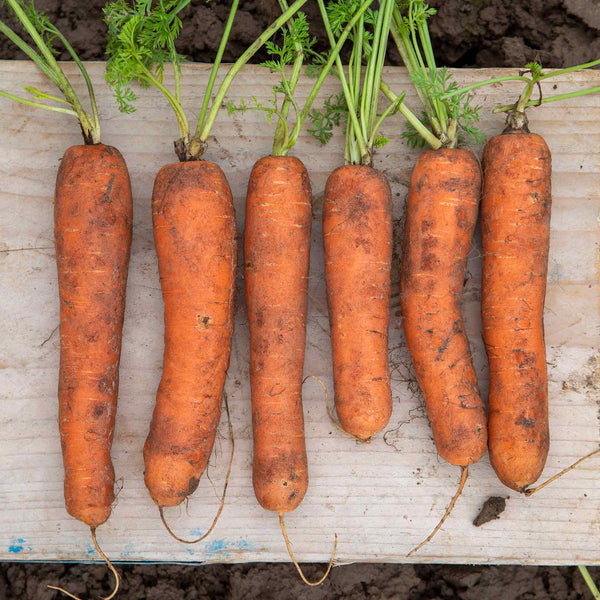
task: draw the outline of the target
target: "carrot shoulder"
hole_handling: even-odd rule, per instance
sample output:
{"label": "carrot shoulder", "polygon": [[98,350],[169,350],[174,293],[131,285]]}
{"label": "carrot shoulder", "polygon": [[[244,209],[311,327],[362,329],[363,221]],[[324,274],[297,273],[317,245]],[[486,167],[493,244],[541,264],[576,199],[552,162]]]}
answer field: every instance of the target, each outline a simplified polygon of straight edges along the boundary
{"label": "carrot shoulder", "polygon": [[293,157],[270,156],[261,159],[255,164],[249,182],[247,197],[244,245],[245,286],[250,335],[250,376],[252,399],[253,437],[253,482],[257,499],[264,508],[281,513],[291,511],[300,504],[307,490],[308,476],[301,391],[305,350],[311,223],[311,189],[307,172],[302,162]]}
{"label": "carrot shoulder", "polygon": [[145,482],[155,503],[161,508],[178,504],[196,489],[211,453],[220,417],[224,384],[230,357],[233,322],[235,278],[237,257],[235,217],[230,188],[222,171],[216,164],[204,160],[165,165],[157,175],[153,192],[153,225],[165,311],[165,344],[162,379],[159,386],[149,434],[144,447]]}
{"label": "carrot shoulder", "polygon": [[482,208],[483,276],[482,316],[484,336],[490,371],[489,414],[489,449],[491,462],[501,481],[511,488],[521,491],[538,479],[543,469],[549,448],[547,374],[543,322],[543,315],[548,259],[551,198],[551,154],[543,138],[536,134],[513,132],[493,137],[486,145],[483,158],[484,180]]}
{"label": "carrot shoulder", "polygon": [[465,467],[478,461],[486,451],[487,435],[485,408],[478,392],[477,381],[461,311],[461,301],[467,258],[476,221],[481,184],[481,174],[477,159],[470,151],[457,149],[439,149],[425,151],[417,162],[411,178],[403,242],[400,297],[404,331],[418,381],[423,394],[437,449],[440,456],[452,464]]}
{"label": "carrot shoulder", "polygon": [[390,188],[385,176],[372,167],[359,165],[345,165],[335,170],[327,180],[323,212],[323,227],[326,283],[331,335],[336,413],[344,430],[364,441],[383,429],[389,420],[392,408],[388,354],[388,338],[391,258],[392,254],[392,217]]}
{"label": "carrot shoulder", "polygon": [[60,304],[59,424],[65,472],[64,488],[66,508],[71,515],[95,529],[109,518],[114,497],[114,472],[110,456],[117,403],[122,328],[124,315],[126,284],[132,232],[132,200],[128,171],[121,154],[114,147],[99,145],[72,146],[67,150],[61,162],[57,179],[55,197],[55,238]]}

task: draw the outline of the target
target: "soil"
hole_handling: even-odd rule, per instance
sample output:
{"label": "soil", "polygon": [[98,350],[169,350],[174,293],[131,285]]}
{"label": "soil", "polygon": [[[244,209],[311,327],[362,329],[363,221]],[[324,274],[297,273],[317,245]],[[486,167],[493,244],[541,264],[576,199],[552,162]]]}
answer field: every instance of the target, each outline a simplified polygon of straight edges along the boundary
{"label": "soil", "polygon": [[[355,564],[334,568],[325,584],[317,588],[309,588],[302,583],[291,564],[246,564],[194,566],[168,565],[122,565],[118,567],[122,577],[121,590],[117,597],[129,600],[432,600],[592,600],[592,596],[576,567],[556,567],[400,565]],[[46,589],[47,584],[63,586],[83,598],[96,598],[109,594],[112,577],[105,567],[85,565],[0,563],[0,600],[58,600],[61,596],[56,592]],[[322,573],[323,566],[306,566],[306,574],[314,579]],[[596,581],[600,576],[600,566],[588,569]]]}
{"label": "soil", "polygon": [[[430,4],[439,9],[438,16],[430,22],[433,45],[440,64],[458,67],[521,67],[535,58],[546,67],[559,67],[586,62],[600,56],[600,0],[446,0],[430,0]],[[103,60],[106,28],[102,20],[102,9],[106,0],[35,0],[36,7],[47,12],[53,22],[65,33],[80,56],[86,60]],[[210,62],[215,54],[231,2],[220,0],[192,0],[191,5],[181,13],[184,25],[178,44],[178,50],[195,62]],[[277,0],[241,0],[224,60],[231,63],[279,13]],[[0,59],[23,57],[3,36],[0,40]],[[304,9],[312,23],[319,24],[317,2],[308,2]],[[327,46],[323,28],[317,25],[311,29],[319,41],[316,48],[324,50]],[[400,64],[399,54],[392,51],[389,64]],[[0,18],[6,19],[7,8],[0,5]],[[255,58],[256,63],[263,60],[265,55],[260,53]],[[64,51],[59,58],[68,59]]]}
{"label": "soil", "polygon": [[508,498],[496,496],[492,496],[486,500],[480,512],[473,522],[474,527],[479,527],[486,523],[499,518],[501,514],[506,509],[506,501]]}
{"label": "soil", "polygon": [[[392,600],[591,600],[592,596],[576,567],[466,566],[359,564],[336,567],[321,588],[309,588],[303,585],[290,564],[196,565],[119,565],[122,580],[120,598],[131,600],[254,600],[387,599]],[[533,59],[554,68],[585,62],[600,56],[600,0],[429,0],[440,11],[431,24],[432,41],[440,64],[459,67],[521,67]],[[45,589],[47,584],[63,586],[85,598],[107,595],[113,580],[104,566],[90,565],[0,563],[0,600],[59,599],[59,593]],[[36,6],[45,11],[67,36],[83,60],[103,60],[106,27],[102,21],[103,0],[36,0]],[[185,25],[178,43],[178,50],[195,62],[211,62],[217,47],[231,1],[192,0],[191,7],[182,13]],[[231,63],[278,13],[276,0],[242,0],[224,60]],[[24,58],[5,38],[0,38],[0,59]],[[482,516],[483,522],[497,517],[502,510],[501,497]],[[326,47],[323,29],[316,26],[311,30],[318,39],[317,50]],[[308,2],[305,12],[318,24],[317,3]],[[306,566],[306,574],[313,579],[322,572],[322,565]],[[600,566],[589,569],[596,582],[600,579]],[[0,2],[0,19],[6,20],[7,8]],[[392,51],[389,64],[399,64],[399,56]],[[264,55],[258,54],[255,61],[264,60]]]}

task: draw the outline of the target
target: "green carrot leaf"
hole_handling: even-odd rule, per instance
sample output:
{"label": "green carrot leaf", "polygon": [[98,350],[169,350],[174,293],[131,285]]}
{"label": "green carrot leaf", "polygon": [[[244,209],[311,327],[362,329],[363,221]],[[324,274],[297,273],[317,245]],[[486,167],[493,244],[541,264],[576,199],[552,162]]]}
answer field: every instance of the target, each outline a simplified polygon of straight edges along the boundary
{"label": "green carrot leaf", "polygon": [[342,124],[346,125],[348,114],[348,110],[343,91],[335,94],[324,101],[323,110],[313,109],[309,112],[309,119],[314,127],[307,130],[312,136],[319,140],[322,144],[326,144],[331,138],[333,134],[333,128]]}
{"label": "green carrot leaf", "polygon": [[134,82],[146,87],[151,83],[151,78],[155,77],[159,82],[163,81],[165,63],[172,62],[174,69],[179,69],[179,64],[186,59],[175,51],[175,40],[180,31],[182,23],[177,14],[183,4],[178,0],[160,0],[154,4],[151,0],[113,0],[104,7],[105,21],[108,26],[107,56],[108,56],[106,79],[113,88],[120,111],[129,113],[134,111],[133,103],[137,97],[129,86]]}

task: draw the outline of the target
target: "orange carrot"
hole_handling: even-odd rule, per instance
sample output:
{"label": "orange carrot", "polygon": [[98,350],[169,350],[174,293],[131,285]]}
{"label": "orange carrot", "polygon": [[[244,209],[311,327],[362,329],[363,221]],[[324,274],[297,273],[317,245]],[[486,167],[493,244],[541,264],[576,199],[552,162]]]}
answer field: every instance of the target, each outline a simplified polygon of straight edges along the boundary
{"label": "orange carrot", "polygon": [[467,258],[476,221],[481,183],[480,167],[471,151],[456,149],[439,149],[423,152],[415,167],[411,179],[403,243],[400,296],[404,331],[418,381],[423,393],[437,449],[440,456],[452,464],[466,467],[478,461],[486,451],[487,435],[485,408],[479,394],[475,372],[460,307]]}
{"label": "orange carrot", "polygon": [[390,188],[385,176],[370,166],[360,165],[345,165],[335,170],[329,177],[326,185],[323,212],[323,225],[326,283],[331,335],[334,376],[335,406],[341,425],[345,431],[362,440],[366,440],[383,429],[389,420],[392,408],[388,356],[388,336],[392,242],[392,220]]}
{"label": "orange carrot", "polygon": [[250,375],[253,423],[253,482],[257,499],[264,508],[281,514],[295,509],[301,502],[307,490],[308,474],[301,395],[306,333],[307,296],[312,212],[310,182],[304,165],[296,158],[284,156],[268,156],[256,162],[250,177],[247,196],[244,247],[245,286],[250,335]]}
{"label": "orange carrot", "polygon": [[302,502],[308,487],[308,472],[302,403],[302,390],[306,335],[307,300],[312,212],[310,182],[305,166],[297,158],[277,155],[262,158],[255,164],[250,177],[247,194],[244,245],[245,286],[250,336],[250,376],[252,403],[253,441],[253,482],[256,497],[263,508],[277,512],[286,547],[302,579],[307,585],[316,586],[325,580],[331,568],[337,545],[337,535],[332,558],[324,575],[317,581],[308,581],[293,554],[283,520],[284,513],[294,510]]}
{"label": "orange carrot", "polygon": [[132,232],[132,199],[128,171],[121,154],[113,147],[98,144],[70,147],[61,161],[56,184],[55,201],[55,238],[60,304],[59,425],[65,472],[64,488],[66,507],[69,514],[89,525],[92,531],[108,519],[114,497],[114,472],[110,456],[117,402],[122,329],[124,314],[126,284]]}
{"label": "orange carrot", "polygon": [[490,372],[489,413],[489,449],[491,462],[501,481],[513,490],[522,491],[538,479],[543,469],[549,448],[547,374],[543,324],[543,315],[548,259],[551,197],[551,154],[543,138],[526,130],[510,129],[488,141],[483,156],[484,180],[482,210],[483,259],[482,306],[483,330]]}
{"label": "orange carrot", "polygon": [[234,288],[237,256],[235,216],[230,189],[224,174],[216,164],[204,160],[165,165],[157,174],[153,192],[153,225],[165,311],[165,341],[163,373],[158,392],[149,434],[144,447],[145,481],[152,498],[159,508],[178,505],[196,489],[211,453],[220,416],[226,372],[229,364],[233,328]]}

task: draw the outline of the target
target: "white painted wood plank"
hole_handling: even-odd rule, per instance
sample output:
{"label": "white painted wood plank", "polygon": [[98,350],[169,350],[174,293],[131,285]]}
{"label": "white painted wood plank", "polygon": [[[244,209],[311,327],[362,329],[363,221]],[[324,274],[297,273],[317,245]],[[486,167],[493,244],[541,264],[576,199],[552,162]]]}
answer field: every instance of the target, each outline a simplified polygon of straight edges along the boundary
{"label": "white painted wood plank", "polygon": [[[302,560],[327,561],[334,532],[339,534],[338,561],[559,564],[600,563],[600,463],[591,461],[530,499],[502,487],[486,458],[472,468],[468,485],[454,512],[432,543],[408,560],[404,555],[434,527],[455,489],[460,473],[437,457],[404,342],[399,315],[398,266],[394,265],[390,352],[394,410],[388,429],[365,447],[341,435],[328,421],[320,387],[311,379],[305,385],[304,394],[310,485],[304,503],[286,519],[297,556]],[[0,100],[0,285],[3,300],[0,312],[0,397],[3,409],[0,415],[0,498],[3,508],[0,524],[0,560],[96,560],[86,527],[66,514],[62,494],[62,467],[57,429],[58,305],[53,243],[52,198],[57,166],[66,147],[81,142],[77,125],[68,116],[52,115]],[[162,303],[152,238],[150,200],[153,178],[163,164],[174,161],[175,120],[161,97],[151,90],[141,92],[135,116],[120,115],[103,80],[103,63],[89,63],[103,121],[103,140],[120,148],[129,164],[134,192],[134,238],[128,288],[119,403],[113,458],[121,489],[110,521],[97,532],[105,551],[116,560],[186,562],[288,561],[276,518],[256,503],[251,482],[251,429],[247,356],[248,336],[240,268],[233,355],[227,383],[236,441],[236,454],[225,511],[211,537],[197,546],[184,547],[166,535],[143,483],[142,446],[146,436],[162,361]],[[530,110],[531,128],[545,136],[554,155],[552,241],[546,314],[552,442],[543,480],[597,446],[600,439],[599,287],[600,131],[600,96],[591,96]],[[332,389],[330,350],[324,285],[320,218],[324,185],[329,172],[343,162],[340,131],[325,149],[304,133],[294,152],[305,161],[312,179],[314,206],[306,373],[320,377]],[[228,119],[223,111],[216,124],[206,158],[220,162],[228,177],[235,197],[239,232],[243,231],[245,189],[252,163],[270,150],[273,128],[266,125],[261,114],[251,112]],[[383,128],[391,143],[378,153],[375,163],[388,175],[393,192],[398,241],[411,167],[419,151],[410,151],[401,143],[402,122],[395,117]],[[470,255],[464,307],[482,390],[487,394],[487,368],[480,333],[480,244],[476,242]],[[169,519],[178,533],[193,535],[206,529],[219,502],[206,476],[186,507],[169,510]],[[502,130],[503,117],[487,110],[518,96],[518,83],[478,90],[483,132],[490,136]],[[44,88],[47,84],[30,63],[0,62],[1,88],[19,94],[23,82]],[[229,97],[269,97],[273,79],[257,67],[247,67],[231,89]],[[183,104],[195,110],[209,70],[206,65],[184,65]],[[489,495],[511,496],[502,518],[477,529],[470,524]],[[223,423],[209,471],[217,491],[221,489],[229,445]],[[600,84],[600,71],[559,77],[555,93]],[[385,77],[395,90],[407,89],[407,104],[417,106],[404,70],[387,68]],[[457,70],[456,79],[465,83],[507,72],[500,70]],[[300,82],[299,95],[305,97],[313,82],[307,78]],[[323,97],[338,90],[333,77],[323,90]],[[64,67],[85,90],[70,63]]]}

